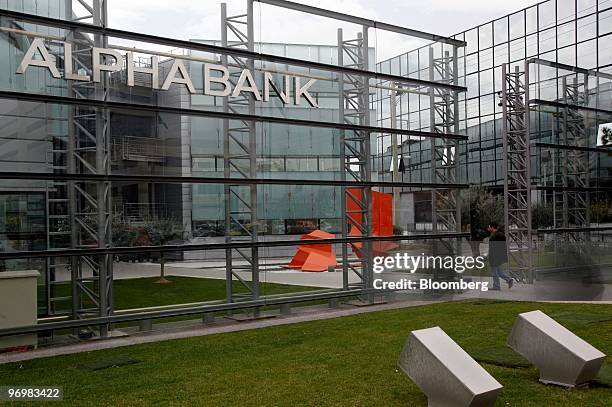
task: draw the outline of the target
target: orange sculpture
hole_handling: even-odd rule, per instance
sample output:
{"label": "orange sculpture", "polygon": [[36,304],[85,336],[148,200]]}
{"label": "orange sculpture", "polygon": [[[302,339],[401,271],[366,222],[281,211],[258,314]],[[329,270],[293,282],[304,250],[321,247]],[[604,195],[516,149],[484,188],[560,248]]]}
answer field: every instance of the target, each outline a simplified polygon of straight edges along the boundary
{"label": "orange sculpture", "polygon": [[[392,195],[380,192],[372,191],[372,236],[393,236],[392,211]],[[347,188],[347,209],[349,216],[352,220],[350,228],[349,235],[353,237],[362,236],[362,232],[357,225],[363,225],[363,219],[361,209],[359,203],[362,199],[363,188]],[[372,245],[373,256],[385,256],[392,251],[399,247],[396,243],[388,241],[374,241]],[[355,254],[360,258],[364,255],[361,253],[362,243],[356,243],[353,245]]]}
{"label": "orange sculpture", "polygon": [[[337,265],[336,256],[332,249],[332,245],[323,243],[322,244],[304,245],[299,245],[296,253],[287,267],[294,269],[300,269],[309,272],[319,272],[328,271],[330,267],[335,268]],[[334,235],[320,230],[316,230],[302,236],[301,240],[331,239],[336,237]]]}
{"label": "orange sculpture", "polygon": [[[286,268],[299,269],[303,271],[318,272],[328,271],[330,267],[336,268],[337,264],[336,257],[331,244],[322,243],[314,245],[299,245],[296,253]],[[372,236],[393,236],[392,211],[392,195],[390,194],[372,191]],[[363,224],[363,213],[359,203],[362,199],[363,188],[347,188],[347,210],[350,221],[349,237],[363,236],[359,227]],[[385,256],[399,247],[396,243],[388,241],[374,241],[372,245],[373,256]],[[334,235],[320,230],[316,230],[302,236],[300,240],[333,239]],[[356,243],[352,245],[354,253],[360,258],[363,258],[362,243]]]}

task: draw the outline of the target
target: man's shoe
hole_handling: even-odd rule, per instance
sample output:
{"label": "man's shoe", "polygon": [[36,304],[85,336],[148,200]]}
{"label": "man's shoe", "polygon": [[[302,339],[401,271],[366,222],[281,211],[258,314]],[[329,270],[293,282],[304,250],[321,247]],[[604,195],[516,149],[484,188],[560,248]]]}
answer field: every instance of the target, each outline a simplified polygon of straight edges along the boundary
{"label": "man's shoe", "polygon": [[498,287],[493,287],[489,289],[492,290],[499,291],[502,289]]}
{"label": "man's shoe", "polygon": [[511,277],[507,282],[508,286],[509,289],[513,287],[514,281]]}

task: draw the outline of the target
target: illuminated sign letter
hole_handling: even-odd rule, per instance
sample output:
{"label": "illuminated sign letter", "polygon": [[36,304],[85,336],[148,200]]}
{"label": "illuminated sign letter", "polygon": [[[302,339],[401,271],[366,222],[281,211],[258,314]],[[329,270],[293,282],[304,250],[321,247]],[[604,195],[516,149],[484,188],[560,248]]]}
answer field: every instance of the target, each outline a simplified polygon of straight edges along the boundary
{"label": "illuminated sign letter", "polygon": [[280,98],[285,105],[290,103],[289,91],[290,87],[290,76],[284,76],[284,87],[285,91],[283,93],[276,85],[273,80],[273,75],[268,72],[264,72],[264,88],[263,101],[265,102],[269,101],[270,95],[270,88],[272,88]]}
{"label": "illuminated sign letter", "polygon": [[[255,81],[251,73],[248,69],[244,69],[241,74],[232,95],[233,97],[237,97],[242,92],[250,92],[254,95],[256,100],[261,101],[261,96],[255,83]],[[248,82],[248,85],[245,86],[245,82]]]}
{"label": "illuminated sign letter", "polygon": [[159,89],[158,59],[158,56],[151,56],[151,68],[139,67],[134,66],[133,53],[128,51],[127,55],[127,59],[126,63],[127,67],[127,86],[134,86],[134,73],[137,72],[148,74],[150,74],[152,78],[152,89]]}
{"label": "illuminated sign letter", "polygon": [[[40,38],[35,38],[27,51],[17,69],[16,73],[23,74],[29,65],[46,67],[54,78],[60,78],[61,76],[52,58],[46,48],[42,39]],[[37,50],[40,54],[42,59],[33,59]]]}
{"label": "illuminated sign letter", "polygon": [[309,88],[315,83],[316,79],[311,79],[303,86],[301,86],[300,80],[299,76],[294,78],[295,94],[295,104],[300,106],[301,98],[302,94],[304,97],[312,107],[318,107],[316,102],[308,92]]}
{"label": "illuminated sign letter", "polygon": [[68,43],[64,43],[64,53],[65,69],[64,73],[65,79],[69,80],[84,81],[89,81],[90,79],[89,75],[82,75],[73,72],[72,53],[72,44]]}
{"label": "illuminated sign letter", "polygon": [[[214,96],[224,97],[230,95],[231,89],[229,82],[229,72],[227,68],[221,65],[211,64],[204,64],[204,94]],[[211,90],[211,82],[222,84],[224,86],[224,90]],[[212,76],[210,72],[214,70],[222,72],[222,76]]]}
{"label": "illuminated sign letter", "polygon": [[[122,56],[118,51],[110,49],[98,48],[93,47],[92,51],[93,67],[93,82],[100,82],[101,78],[101,71],[106,71],[110,72],[121,71],[121,66]],[[110,56],[115,59],[115,65],[103,64],[100,63],[100,56],[103,55]]]}
{"label": "illuminated sign letter", "polygon": [[[161,90],[168,90],[172,82],[173,83],[185,84],[191,94],[195,93],[195,89],[190,77],[188,73],[186,68],[181,60],[175,59],[171,68],[162,86]],[[176,77],[177,70],[181,76],[180,78]]]}

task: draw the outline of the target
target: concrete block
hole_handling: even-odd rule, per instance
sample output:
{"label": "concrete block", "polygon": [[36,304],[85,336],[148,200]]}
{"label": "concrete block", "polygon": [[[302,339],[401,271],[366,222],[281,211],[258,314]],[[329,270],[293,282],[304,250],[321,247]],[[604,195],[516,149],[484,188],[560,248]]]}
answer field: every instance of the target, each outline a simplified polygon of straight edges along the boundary
{"label": "concrete block", "polygon": [[400,356],[399,366],[422,391],[428,396],[428,407],[493,406],[497,397],[503,386],[497,381],[439,327],[417,330],[411,332]]}
{"label": "concrete block", "polygon": [[574,387],[594,379],[602,365],[606,355],[595,348],[541,311],[538,310],[519,314],[507,342],[508,346],[534,364],[540,370],[540,381],[547,384],[554,384],[569,387]]}
{"label": "concrete block", "polygon": [[[26,271],[14,271],[0,272],[0,329],[12,328],[30,325],[35,325],[37,322],[37,281],[39,276],[39,272],[34,270]],[[37,333],[29,334],[0,337],[0,350],[28,346],[37,347]]]}

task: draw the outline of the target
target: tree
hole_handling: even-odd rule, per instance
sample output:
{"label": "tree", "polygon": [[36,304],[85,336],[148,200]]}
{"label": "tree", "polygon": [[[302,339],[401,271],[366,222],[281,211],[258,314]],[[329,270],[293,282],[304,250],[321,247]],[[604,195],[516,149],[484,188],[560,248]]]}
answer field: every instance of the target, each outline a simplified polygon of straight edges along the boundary
{"label": "tree", "polygon": [[486,229],[491,222],[497,222],[501,225],[504,219],[504,215],[503,198],[480,186],[473,186],[462,192],[462,225],[464,229],[468,229],[471,235],[469,240],[473,255],[476,256],[480,255],[479,246],[481,241],[487,236]]}
{"label": "tree", "polygon": [[[171,218],[155,218],[145,223],[144,228],[148,234],[150,245],[159,246],[165,245],[174,240],[184,240],[184,233],[181,228],[179,222]],[[165,278],[165,252],[161,250],[159,259],[160,263],[160,279],[156,282],[161,283],[169,283],[170,281]]]}
{"label": "tree", "polygon": [[554,209],[552,204],[537,203],[532,205],[532,221],[531,221],[533,229],[544,228],[550,227],[554,225]]}

